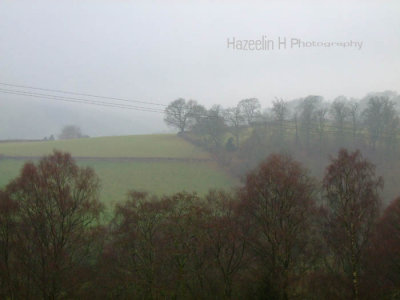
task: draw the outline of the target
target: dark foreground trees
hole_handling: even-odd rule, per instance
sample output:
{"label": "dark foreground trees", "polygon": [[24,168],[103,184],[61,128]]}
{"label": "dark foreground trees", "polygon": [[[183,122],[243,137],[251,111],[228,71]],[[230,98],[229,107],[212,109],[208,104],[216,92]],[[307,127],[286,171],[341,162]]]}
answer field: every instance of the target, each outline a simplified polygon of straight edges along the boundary
{"label": "dark foreground trees", "polygon": [[363,292],[361,294],[363,299],[398,299],[400,295],[400,196],[386,208],[378,223],[373,235],[372,244],[368,250],[368,259],[366,262],[366,277],[361,287]]}
{"label": "dark foreground trees", "polygon": [[302,278],[311,267],[316,255],[314,226],[315,220],[314,182],[300,164],[285,156],[273,155],[256,170],[248,176],[246,183],[239,194],[212,191],[202,199],[195,194],[181,193],[160,198],[139,192],[131,192],[127,202],[117,206],[115,217],[110,228],[110,241],[105,250],[102,263],[106,276],[101,294],[111,297],[152,299],[169,298],[214,299],[249,298],[282,299],[305,296],[300,283]]}
{"label": "dark foreground trees", "polygon": [[18,209],[18,204],[14,201],[4,192],[0,190],[0,298],[15,298],[15,291],[14,282],[16,274],[15,274],[13,265],[15,262],[12,258],[12,254],[15,249],[17,220],[16,217]]}
{"label": "dark foreground trees", "polygon": [[53,154],[42,159],[38,164],[26,163],[19,176],[8,185],[5,191],[0,194],[0,218],[2,269],[2,295],[6,298],[28,298],[55,299],[73,296],[85,283],[85,273],[89,265],[89,260],[95,249],[95,245],[99,231],[95,224],[102,210],[102,206],[98,200],[98,193],[99,181],[92,169],[78,167],[68,153],[54,152]]}
{"label": "dark foreground trees", "polygon": [[195,194],[181,193],[160,198],[139,192],[131,192],[127,202],[118,206],[110,228],[110,242],[106,245],[100,271],[105,273],[103,284],[104,289],[100,289],[100,296],[145,299],[209,299],[213,298],[228,299],[239,293],[240,279],[239,272],[244,268],[245,242],[242,226],[236,220],[236,203],[230,194],[222,192],[210,192],[204,200]]}
{"label": "dark foreground trees", "polygon": [[397,299],[400,289],[400,199],[392,203],[381,217],[379,216],[381,179],[375,175],[373,166],[357,152],[350,153],[342,149],[328,166],[321,190],[316,182],[300,164],[288,156],[276,154],[272,155],[247,176],[245,183],[237,192],[211,191],[205,196],[183,192],[161,197],[135,191],[129,193],[127,201],[117,205],[112,220],[98,220],[102,208],[97,199],[98,180],[91,169],[79,168],[68,154],[57,152],[35,164],[27,163],[19,176],[0,192],[0,298],[11,299],[255,299]]}

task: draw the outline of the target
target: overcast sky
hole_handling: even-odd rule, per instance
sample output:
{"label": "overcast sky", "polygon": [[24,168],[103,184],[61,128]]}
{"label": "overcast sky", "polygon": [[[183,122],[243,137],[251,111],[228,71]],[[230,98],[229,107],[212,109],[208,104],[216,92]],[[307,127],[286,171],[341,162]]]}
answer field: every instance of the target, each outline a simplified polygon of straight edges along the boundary
{"label": "overcast sky", "polygon": [[[233,105],[243,98],[258,97],[265,107],[277,96],[287,100],[314,94],[321,95],[328,99],[341,95],[360,98],[370,91],[400,90],[400,5],[398,1],[276,1],[249,2],[229,1],[116,1],[88,0],[28,1],[0,0],[0,82],[11,83],[156,102],[166,104],[179,97],[197,100],[207,106],[218,103],[226,107]],[[253,51],[234,50],[227,47],[227,39],[246,40],[257,40],[263,36],[276,42],[279,37],[289,40],[295,38],[305,41],[328,42],[362,42],[362,47],[320,47],[294,48]],[[18,97],[6,96],[14,101],[20,101]],[[6,99],[1,94],[0,101]]]}

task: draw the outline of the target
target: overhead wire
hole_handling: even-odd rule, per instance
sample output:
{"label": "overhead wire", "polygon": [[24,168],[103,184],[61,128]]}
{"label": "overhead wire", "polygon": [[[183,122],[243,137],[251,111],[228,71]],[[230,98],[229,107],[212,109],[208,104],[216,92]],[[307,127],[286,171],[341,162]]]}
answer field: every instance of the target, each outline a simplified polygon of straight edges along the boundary
{"label": "overhead wire", "polygon": [[134,110],[161,113],[164,113],[164,110],[150,107],[138,106],[130,105],[115,103],[101,101],[91,100],[80,98],[66,97],[54,95],[27,92],[14,90],[0,89],[0,93],[7,94],[23,96],[38,98],[43,99],[48,99],[58,101],[74,103],[86,104],[100,106]]}
{"label": "overhead wire", "polygon": [[103,96],[86,93],[81,93],[75,92],[56,89],[52,89],[39,87],[36,87],[24,85],[20,85],[2,82],[0,82],[0,85],[20,88],[37,90],[51,92],[81,96],[91,97],[105,99],[121,101],[126,102],[140,103],[143,104],[166,107],[169,105],[153,102],[134,100],[124,98],[114,97]]}

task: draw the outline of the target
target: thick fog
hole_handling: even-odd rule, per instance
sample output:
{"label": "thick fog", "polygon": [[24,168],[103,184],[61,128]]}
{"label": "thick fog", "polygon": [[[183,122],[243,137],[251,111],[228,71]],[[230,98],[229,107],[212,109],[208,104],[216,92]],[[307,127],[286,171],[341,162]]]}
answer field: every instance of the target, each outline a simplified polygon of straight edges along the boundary
{"label": "thick fog", "polygon": [[[320,95],[329,100],[341,95],[362,99],[368,92],[400,91],[400,6],[397,1],[316,1],[271,1],[267,2],[211,1],[84,1],[80,0],[38,1],[21,1],[1,0],[0,5],[0,83],[5,83],[115,97],[166,104],[180,97],[196,100],[207,106],[218,103],[227,108],[244,98],[257,97],[265,108],[276,97],[289,100],[310,95]],[[166,132],[170,130],[163,124],[163,114],[66,102],[4,93],[0,91],[0,139],[27,138],[40,138],[53,134],[57,135],[63,125],[78,124],[85,133],[91,136]],[[270,49],[244,49],[245,43],[261,41],[269,41]],[[0,89],[27,91],[21,88],[0,85]],[[279,41],[286,40],[286,49],[278,49]]]}

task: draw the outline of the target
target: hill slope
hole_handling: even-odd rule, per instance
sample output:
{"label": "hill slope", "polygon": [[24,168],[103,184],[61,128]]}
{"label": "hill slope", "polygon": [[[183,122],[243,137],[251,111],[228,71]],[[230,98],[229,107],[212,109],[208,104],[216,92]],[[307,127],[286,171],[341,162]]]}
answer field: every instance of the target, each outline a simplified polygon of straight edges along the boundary
{"label": "hill slope", "polygon": [[41,156],[49,154],[55,149],[70,152],[77,160],[79,165],[93,167],[100,178],[102,183],[101,198],[104,203],[112,204],[116,202],[124,200],[126,193],[131,189],[147,190],[160,195],[185,190],[203,194],[212,188],[228,188],[234,185],[236,181],[219,168],[208,153],[196,147],[175,135],[141,135],[139,136],[123,136],[44,142],[24,142],[0,143],[0,187],[6,186],[10,179],[16,177],[25,160],[36,160]]}
{"label": "hill slope", "polygon": [[83,139],[63,140],[40,142],[22,142],[0,143],[0,155],[13,156],[40,156],[50,154],[55,149],[65,151],[70,153],[76,157],[130,157],[169,158],[210,159],[209,154],[196,147],[175,135],[164,134],[166,135],[143,135],[127,136],[103,137]]}

